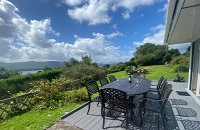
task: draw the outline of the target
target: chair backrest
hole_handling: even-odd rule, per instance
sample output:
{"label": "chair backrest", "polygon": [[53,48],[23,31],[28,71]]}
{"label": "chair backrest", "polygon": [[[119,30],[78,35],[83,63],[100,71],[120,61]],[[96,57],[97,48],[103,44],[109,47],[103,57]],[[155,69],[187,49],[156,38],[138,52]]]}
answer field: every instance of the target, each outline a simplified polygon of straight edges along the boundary
{"label": "chair backrest", "polygon": [[96,82],[97,81],[92,80],[86,83],[86,88],[89,95],[90,96],[98,92],[99,92],[99,88]]}
{"label": "chair backrest", "polygon": [[161,110],[164,110],[164,108],[168,99],[170,95],[173,90],[172,89],[172,84],[167,84],[167,86],[165,87],[163,96],[161,98],[162,102],[161,103]]}
{"label": "chair backrest", "polygon": [[167,87],[168,83],[166,82],[164,82],[160,88],[161,89],[159,89],[161,93],[159,93],[160,95],[160,100],[163,95],[164,95],[166,87]]}
{"label": "chair backrest", "polygon": [[116,80],[116,77],[112,75],[110,75],[109,78],[110,82],[112,82]]}
{"label": "chair backrest", "polygon": [[105,107],[105,104],[111,105],[112,107],[112,105],[119,108],[123,109],[127,109],[128,106],[129,108],[130,103],[128,99],[127,101],[127,96],[126,92],[116,89],[112,88],[107,88],[103,89],[100,89],[100,93],[102,98],[102,107]]}
{"label": "chair backrest", "polygon": [[164,79],[164,77],[162,75],[159,80],[157,85],[157,89],[159,89],[159,87]]}
{"label": "chair backrest", "polygon": [[107,79],[108,78],[103,77],[105,78],[101,78],[99,79],[101,87],[102,87],[107,84],[109,83]]}
{"label": "chair backrest", "polygon": [[167,83],[167,79],[165,77],[157,88],[159,91],[162,91]]}

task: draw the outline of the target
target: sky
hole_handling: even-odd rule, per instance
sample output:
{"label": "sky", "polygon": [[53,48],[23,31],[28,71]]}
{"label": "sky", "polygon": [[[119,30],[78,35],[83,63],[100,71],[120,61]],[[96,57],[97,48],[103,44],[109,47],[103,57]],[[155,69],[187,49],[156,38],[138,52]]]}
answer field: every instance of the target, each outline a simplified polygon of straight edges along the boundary
{"label": "sky", "polygon": [[[168,4],[168,0],[9,0],[0,0],[0,62],[14,62],[37,61],[66,61],[72,57],[78,60],[81,60],[81,56],[90,55],[93,62],[102,63],[124,62],[133,57],[137,47],[148,42],[163,45],[167,12]],[[169,46],[169,48],[177,48],[183,53],[188,46],[188,44],[179,44],[177,45]]]}

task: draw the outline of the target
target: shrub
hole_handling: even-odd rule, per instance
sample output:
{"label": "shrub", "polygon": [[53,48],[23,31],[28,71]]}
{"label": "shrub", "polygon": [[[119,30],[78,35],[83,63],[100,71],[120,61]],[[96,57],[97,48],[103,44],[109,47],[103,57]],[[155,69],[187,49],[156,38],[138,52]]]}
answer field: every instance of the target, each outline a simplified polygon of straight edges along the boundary
{"label": "shrub", "polygon": [[85,85],[85,83],[92,79],[96,80],[100,77],[103,77],[107,75],[105,74],[107,74],[105,69],[99,68],[95,66],[91,65],[84,64],[80,64],[75,66],[74,66],[67,69],[63,72],[62,77],[69,79],[75,82],[71,82],[72,84],[76,84],[71,87],[72,89],[73,87],[73,86],[77,88],[83,86],[81,85]]}
{"label": "shrub", "polygon": [[171,61],[170,64],[175,65],[179,64],[184,65],[188,65],[189,67],[189,56],[185,55],[181,55],[181,56],[174,57]]}
{"label": "shrub", "polygon": [[189,71],[189,67],[186,65],[178,65],[174,67],[174,72],[188,72]]}
{"label": "shrub", "polygon": [[133,67],[132,66],[129,66],[125,67],[125,72],[128,74],[130,74],[133,69]]}
{"label": "shrub", "polygon": [[68,102],[73,102],[77,103],[81,102],[88,101],[88,95],[86,91],[79,89],[77,90],[68,91],[66,92],[65,101]]}
{"label": "shrub", "polygon": [[[34,97],[32,101],[33,104],[36,104],[37,107],[41,109],[48,108],[53,108],[63,104],[64,99],[63,92],[63,87],[62,89],[61,84],[57,79],[51,81],[47,80],[43,80],[32,83],[34,87],[36,94]],[[61,81],[60,79],[59,81]]]}
{"label": "shrub", "polygon": [[65,87],[64,89],[62,85],[67,86],[70,81],[70,80],[62,78],[58,78],[60,79],[54,79],[50,82],[49,80],[43,80],[35,82],[33,82],[34,88],[34,92],[35,90],[36,94],[32,100],[32,104],[35,104],[35,107],[41,109],[49,108],[53,108],[64,105],[64,104],[69,102],[76,103],[83,102],[88,100],[88,96],[86,90],[81,89],[77,89],[65,91]]}
{"label": "shrub", "polygon": [[57,70],[52,70],[43,72],[35,73],[37,74],[32,74],[20,75],[12,77],[5,79],[1,79],[0,82],[0,99],[6,98],[11,96],[6,92],[8,91],[13,94],[15,94],[21,91],[29,91],[33,86],[29,84],[30,82],[43,79],[51,80],[59,76],[60,74],[63,70],[61,69],[55,69]]}

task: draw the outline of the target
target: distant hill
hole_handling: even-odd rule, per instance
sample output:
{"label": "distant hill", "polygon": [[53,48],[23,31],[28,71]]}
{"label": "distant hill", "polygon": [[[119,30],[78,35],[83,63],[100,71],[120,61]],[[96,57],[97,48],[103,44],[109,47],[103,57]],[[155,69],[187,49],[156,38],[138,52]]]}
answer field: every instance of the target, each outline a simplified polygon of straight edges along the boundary
{"label": "distant hill", "polygon": [[0,62],[0,66],[5,68],[11,70],[15,69],[23,71],[21,70],[39,70],[43,69],[46,65],[47,66],[53,69],[58,68],[64,67],[64,62],[56,61],[39,62],[34,61],[31,61],[27,62],[22,62],[6,63]]}

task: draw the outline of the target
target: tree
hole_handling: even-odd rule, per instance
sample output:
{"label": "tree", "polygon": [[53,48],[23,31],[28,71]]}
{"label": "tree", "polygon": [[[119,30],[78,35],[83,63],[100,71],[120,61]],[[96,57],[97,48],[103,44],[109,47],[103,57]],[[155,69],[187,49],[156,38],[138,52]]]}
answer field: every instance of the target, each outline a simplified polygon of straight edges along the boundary
{"label": "tree", "polygon": [[68,67],[69,67],[79,64],[79,61],[78,61],[72,57],[73,58],[70,58],[66,63],[65,61],[65,66]]}
{"label": "tree", "polygon": [[5,68],[0,66],[0,72],[5,72],[7,70]]}
{"label": "tree", "polygon": [[43,70],[44,71],[52,70],[49,66],[45,66]]}
{"label": "tree", "polygon": [[20,72],[17,70],[8,70],[3,67],[0,66],[0,79],[3,79],[11,77],[11,76],[20,75]]}
{"label": "tree", "polygon": [[85,64],[90,65],[92,62],[91,56],[90,58],[87,54],[86,56],[82,56],[82,63]]}
{"label": "tree", "polygon": [[102,67],[104,68],[110,68],[110,66],[111,65],[107,64]]}
{"label": "tree", "polygon": [[170,53],[172,57],[180,56],[181,55],[178,49],[170,49],[169,52]]}
{"label": "tree", "polygon": [[125,65],[128,66],[135,66],[137,69],[137,65],[134,60],[134,57],[132,57],[129,61],[125,62]]}
{"label": "tree", "polygon": [[135,57],[134,58],[134,62],[138,65],[149,65],[164,64],[166,61],[165,62],[164,57],[168,58],[170,57],[166,56],[168,52],[168,47],[165,45],[156,45],[151,43],[147,43],[143,45],[142,45],[136,49],[136,52],[134,53]]}

